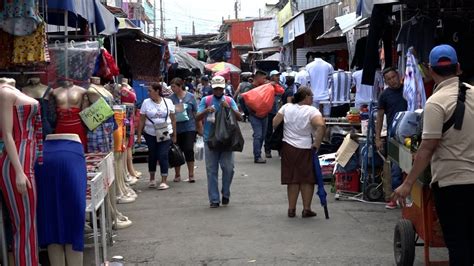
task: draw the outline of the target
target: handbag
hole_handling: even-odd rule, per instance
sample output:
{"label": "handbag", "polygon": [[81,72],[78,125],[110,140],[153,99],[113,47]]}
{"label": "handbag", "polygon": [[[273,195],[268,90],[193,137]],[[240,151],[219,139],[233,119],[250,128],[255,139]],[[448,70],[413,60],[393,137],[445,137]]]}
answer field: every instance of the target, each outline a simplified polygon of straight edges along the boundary
{"label": "handbag", "polygon": [[168,159],[170,168],[171,167],[177,167],[182,165],[185,164],[185,157],[179,146],[173,143],[171,145],[168,153],[169,159]]}
{"label": "handbag", "polygon": [[98,90],[94,88],[101,96],[99,99],[90,106],[81,111],[79,114],[82,120],[91,132],[97,128],[97,127],[114,115],[114,111],[110,106],[105,100],[103,95]]}
{"label": "handbag", "polygon": [[284,134],[284,122],[282,121],[275,129],[272,134],[269,142],[269,146],[271,150],[275,150],[280,151],[282,146]]}
{"label": "handbag", "polygon": [[165,122],[159,123],[154,123],[152,119],[150,119],[147,115],[146,117],[153,125],[154,126],[156,138],[157,142],[161,142],[163,141],[170,140],[171,139],[171,135],[168,129],[168,122],[167,124],[168,114],[169,110],[165,99],[163,98],[162,100],[164,101],[166,108],[166,113]]}

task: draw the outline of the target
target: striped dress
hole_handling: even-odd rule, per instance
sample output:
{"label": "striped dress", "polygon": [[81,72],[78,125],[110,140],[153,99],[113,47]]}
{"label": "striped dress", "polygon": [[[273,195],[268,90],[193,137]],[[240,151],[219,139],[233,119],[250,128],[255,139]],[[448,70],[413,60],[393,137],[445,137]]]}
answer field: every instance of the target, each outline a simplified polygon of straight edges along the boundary
{"label": "striped dress", "polygon": [[[39,105],[22,105],[13,107],[13,123],[12,134],[24,173],[31,183],[31,188],[27,188],[27,193],[22,195],[17,191],[16,184],[16,173],[5,149],[3,151],[0,161],[1,176],[0,181],[0,187],[12,222],[13,244],[12,248],[15,262],[15,265],[38,265],[38,255],[36,231],[36,188],[33,169],[38,150],[41,156],[42,145],[42,131]],[[41,163],[41,157],[37,158]]]}

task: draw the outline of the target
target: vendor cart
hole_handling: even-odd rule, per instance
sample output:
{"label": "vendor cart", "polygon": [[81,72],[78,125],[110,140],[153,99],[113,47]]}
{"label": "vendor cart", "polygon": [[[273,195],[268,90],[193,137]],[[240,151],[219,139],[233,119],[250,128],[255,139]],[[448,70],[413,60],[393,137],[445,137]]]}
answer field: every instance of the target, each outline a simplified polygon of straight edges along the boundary
{"label": "vendor cart", "polygon": [[[394,252],[396,265],[413,265],[415,254],[415,247],[419,246],[423,246],[424,250],[424,259],[425,265],[447,265],[447,261],[430,261],[430,248],[438,248],[445,247],[441,227],[436,212],[433,195],[429,186],[429,183],[431,178],[429,168],[415,183],[412,190],[411,195],[407,200],[406,205],[402,210],[402,219],[398,221],[395,227],[394,238]],[[389,141],[388,154],[389,159],[398,164],[405,174],[411,170],[413,159],[413,153],[406,147],[391,138]]]}

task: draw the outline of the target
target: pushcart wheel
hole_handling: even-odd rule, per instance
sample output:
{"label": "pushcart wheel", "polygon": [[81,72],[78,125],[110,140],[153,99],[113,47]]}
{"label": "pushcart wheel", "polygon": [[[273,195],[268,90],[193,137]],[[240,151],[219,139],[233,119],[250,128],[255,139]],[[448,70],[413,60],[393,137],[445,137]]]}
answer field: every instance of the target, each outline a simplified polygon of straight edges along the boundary
{"label": "pushcart wheel", "polygon": [[365,190],[365,195],[369,201],[379,201],[381,200],[383,196],[383,192],[381,188],[382,187],[378,185],[380,184],[372,183],[367,186]]}
{"label": "pushcart wheel", "polygon": [[401,219],[396,225],[394,233],[394,253],[396,264],[398,266],[409,266],[413,265],[415,256],[415,231],[412,222],[406,219]]}

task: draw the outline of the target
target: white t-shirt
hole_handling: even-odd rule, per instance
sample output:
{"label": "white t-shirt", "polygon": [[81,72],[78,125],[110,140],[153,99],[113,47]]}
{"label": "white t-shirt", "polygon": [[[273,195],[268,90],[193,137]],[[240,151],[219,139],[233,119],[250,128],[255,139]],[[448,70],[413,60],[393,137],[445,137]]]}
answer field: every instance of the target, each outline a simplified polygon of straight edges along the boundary
{"label": "white t-shirt", "polygon": [[295,75],[295,83],[297,83],[301,85],[302,86],[309,86],[309,76],[308,72],[304,69],[300,71]]}
{"label": "white t-shirt", "polygon": [[283,141],[297,148],[304,149],[311,149],[312,145],[312,138],[313,128],[311,124],[312,119],[317,116],[322,116],[318,109],[312,106],[308,105],[301,105],[297,104],[287,103],[279,109],[279,113],[283,115],[284,119],[284,132]]}
{"label": "white t-shirt", "polygon": [[306,69],[309,75],[311,88],[314,96],[313,99],[314,102],[317,102],[329,99],[329,93],[328,82],[332,75],[334,71],[333,66],[320,58],[315,58],[314,61],[306,65]]}
{"label": "white t-shirt", "polygon": [[[142,106],[140,110],[140,114],[145,114],[147,118],[145,120],[145,126],[144,131],[148,134],[154,136],[156,135],[154,125],[153,123],[158,124],[165,122],[165,118],[167,117],[166,121],[168,124],[168,132],[173,133],[170,115],[175,113],[175,107],[173,103],[170,99],[166,98],[160,98],[162,99],[159,104],[155,103],[152,99],[148,98],[143,101]],[[154,122],[152,123],[149,119],[150,119]],[[166,111],[168,107],[168,112]]]}

